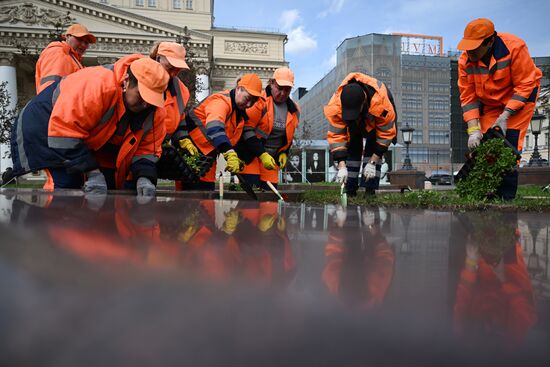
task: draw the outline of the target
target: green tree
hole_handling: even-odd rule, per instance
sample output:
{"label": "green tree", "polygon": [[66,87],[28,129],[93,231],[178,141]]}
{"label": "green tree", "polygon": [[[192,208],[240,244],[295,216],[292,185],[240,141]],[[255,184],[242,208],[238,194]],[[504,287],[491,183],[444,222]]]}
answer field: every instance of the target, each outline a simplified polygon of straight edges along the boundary
{"label": "green tree", "polygon": [[0,144],[9,144],[11,129],[16,117],[16,108],[11,107],[11,97],[9,92],[7,88],[7,82],[5,81],[0,83]]}

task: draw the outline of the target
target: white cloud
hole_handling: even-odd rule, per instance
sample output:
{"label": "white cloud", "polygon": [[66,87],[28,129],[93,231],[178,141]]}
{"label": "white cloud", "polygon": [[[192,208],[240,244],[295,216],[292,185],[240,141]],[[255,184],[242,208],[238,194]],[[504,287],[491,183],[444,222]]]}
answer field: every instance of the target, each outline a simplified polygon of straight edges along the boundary
{"label": "white cloud", "polygon": [[287,31],[291,30],[294,25],[300,21],[300,17],[299,12],[297,9],[290,9],[292,10],[288,10],[284,11],[281,15],[280,20],[281,27],[283,31]]}
{"label": "white cloud", "polygon": [[287,10],[282,13],[279,20],[281,25],[281,29],[288,35],[288,41],[286,45],[286,51],[289,53],[300,54],[304,54],[316,49],[317,47],[317,40],[315,39],[315,35],[305,30],[304,26],[302,24],[302,17],[297,9],[290,9],[292,10]]}
{"label": "white cloud", "polygon": [[298,26],[288,32],[288,42],[286,45],[286,50],[288,53],[303,54],[316,49],[317,47],[317,42],[313,35],[309,34],[304,30],[302,26]]}
{"label": "white cloud", "polygon": [[320,18],[324,18],[330,15],[338,13],[342,10],[345,0],[331,0],[331,1],[327,8],[318,14],[319,19]]}

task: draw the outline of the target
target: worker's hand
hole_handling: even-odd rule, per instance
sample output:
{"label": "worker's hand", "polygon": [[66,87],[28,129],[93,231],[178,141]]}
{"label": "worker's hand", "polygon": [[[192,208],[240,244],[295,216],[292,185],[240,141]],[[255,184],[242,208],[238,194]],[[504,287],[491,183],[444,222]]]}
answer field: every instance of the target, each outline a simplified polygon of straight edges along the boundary
{"label": "worker's hand", "polygon": [[187,151],[190,155],[195,156],[193,155],[198,155],[199,152],[198,149],[192,142],[189,138],[185,138],[178,141],[181,148]]}
{"label": "worker's hand", "polygon": [[339,228],[343,227],[346,221],[347,217],[347,209],[341,206],[338,206],[336,213],[335,221]]}
{"label": "worker's hand", "polygon": [[265,152],[264,151],[259,157],[261,161],[264,168],[268,170],[272,170],[276,168],[276,163],[274,159],[269,153]]}
{"label": "worker's hand", "polygon": [[108,189],[107,188],[107,184],[104,176],[98,168],[87,173],[87,179],[83,187],[83,192],[91,194],[106,194]]}
{"label": "worker's hand", "polygon": [[505,135],[506,134],[507,126],[507,122],[511,114],[508,110],[504,110],[498,117],[493,125],[493,127],[497,127],[498,126],[502,130],[502,134]]}
{"label": "worker's hand", "polygon": [[230,210],[225,216],[225,220],[222,226],[222,231],[230,235],[235,231],[239,222],[239,212],[236,210]]}
{"label": "worker's hand", "polygon": [[373,210],[365,209],[362,214],[362,221],[365,226],[369,227],[374,225],[375,223],[376,215],[374,211]]}
{"label": "worker's hand", "polygon": [[226,171],[230,172],[231,173],[237,173],[241,172],[244,168],[244,161],[240,160],[236,152],[232,149],[224,153],[223,155],[227,163],[226,167]]}
{"label": "worker's hand", "polygon": [[277,227],[278,231],[283,232],[285,231],[286,227],[286,221],[284,217],[280,215],[277,223]]}
{"label": "worker's hand", "polygon": [[285,167],[287,163],[287,160],[288,158],[286,153],[280,153],[279,156],[278,160],[279,162],[279,166],[281,169]]}
{"label": "worker's hand", "polygon": [[137,194],[138,198],[142,197],[145,198],[150,198],[155,197],[156,193],[156,188],[153,184],[148,178],[144,177],[139,177],[136,184]]}
{"label": "worker's hand", "polygon": [[348,175],[348,171],[346,165],[347,164],[343,161],[341,161],[340,163],[339,161],[337,176],[337,182],[342,183],[347,181]]}
{"label": "worker's hand", "polygon": [[368,162],[365,166],[363,170],[363,175],[367,181],[368,180],[376,177],[376,166],[374,163],[370,162]]}
{"label": "worker's hand", "polygon": [[271,229],[275,222],[276,216],[272,214],[267,214],[261,217],[258,227],[262,232],[266,232],[270,229]]}
{"label": "worker's hand", "polygon": [[197,231],[199,227],[195,225],[190,225],[185,229],[178,233],[177,238],[178,241],[183,243],[187,243],[193,236]]}
{"label": "worker's hand", "polygon": [[477,147],[480,143],[483,136],[481,132],[481,131],[479,123],[479,119],[474,119],[467,122],[468,128],[467,127],[467,132],[469,136],[468,141],[468,147],[469,149],[473,149]]}

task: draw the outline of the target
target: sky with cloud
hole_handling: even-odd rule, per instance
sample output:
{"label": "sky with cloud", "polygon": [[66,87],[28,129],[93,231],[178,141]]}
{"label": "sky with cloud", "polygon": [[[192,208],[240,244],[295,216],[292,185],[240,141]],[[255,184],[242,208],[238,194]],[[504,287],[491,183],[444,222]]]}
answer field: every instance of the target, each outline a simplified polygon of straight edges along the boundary
{"label": "sky with cloud", "polygon": [[520,2],[511,0],[419,0],[412,1],[394,0],[377,1],[365,0],[279,0],[275,1],[257,0],[216,0],[214,6],[215,26],[223,26],[253,28],[282,32],[288,34],[288,41],[285,48],[286,58],[296,75],[296,86],[311,87],[335,66],[336,60],[335,50],[344,39],[370,33],[390,33],[395,32],[444,36],[444,50],[454,49],[461,38],[465,25],[471,20],[482,17],[490,18],[494,23],[497,31],[513,33],[526,41],[532,56],[550,56],[550,29],[548,25],[550,10],[550,0],[525,0]]}

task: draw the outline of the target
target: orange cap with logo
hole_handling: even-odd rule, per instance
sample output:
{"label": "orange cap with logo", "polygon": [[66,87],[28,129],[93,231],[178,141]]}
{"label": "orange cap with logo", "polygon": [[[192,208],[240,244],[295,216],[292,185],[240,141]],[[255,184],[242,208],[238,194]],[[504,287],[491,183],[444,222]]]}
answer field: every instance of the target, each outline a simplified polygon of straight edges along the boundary
{"label": "orange cap with logo", "polygon": [[495,30],[494,24],[488,19],[484,18],[480,18],[472,21],[467,25],[464,31],[464,36],[457,46],[458,49],[467,51],[475,49],[479,47],[484,40],[494,34]]}
{"label": "orange cap with logo", "polygon": [[97,42],[96,37],[91,33],[89,31],[84,25],[80,24],[77,23],[70,26],[69,26],[64,34],[65,36],[70,35],[74,36],[74,37],[87,39],[88,42],[94,44]]}
{"label": "orange cap with logo", "polygon": [[141,58],[134,61],[130,64],[130,69],[138,82],[138,90],[143,100],[148,103],[157,107],[162,107],[164,104],[164,93],[167,87],[169,80],[169,75],[159,63],[149,58]]}
{"label": "orange cap with logo", "polygon": [[294,85],[294,73],[287,67],[283,67],[276,69],[273,75],[273,78],[279,86],[288,86],[293,87]]}
{"label": "orange cap with logo", "polygon": [[157,53],[160,55],[165,56],[170,64],[174,67],[182,69],[190,69],[188,65],[185,60],[186,56],[186,51],[184,47],[180,44],[173,42],[160,42]]}
{"label": "orange cap with logo", "polygon": [[241,77],[237,84],[239,86],[245,88],[248,93],[252,95],[257,97],[261,97],[262,91],[262,83],[260,79],[257,74],[252,73],[250,74],[246,74]]}

